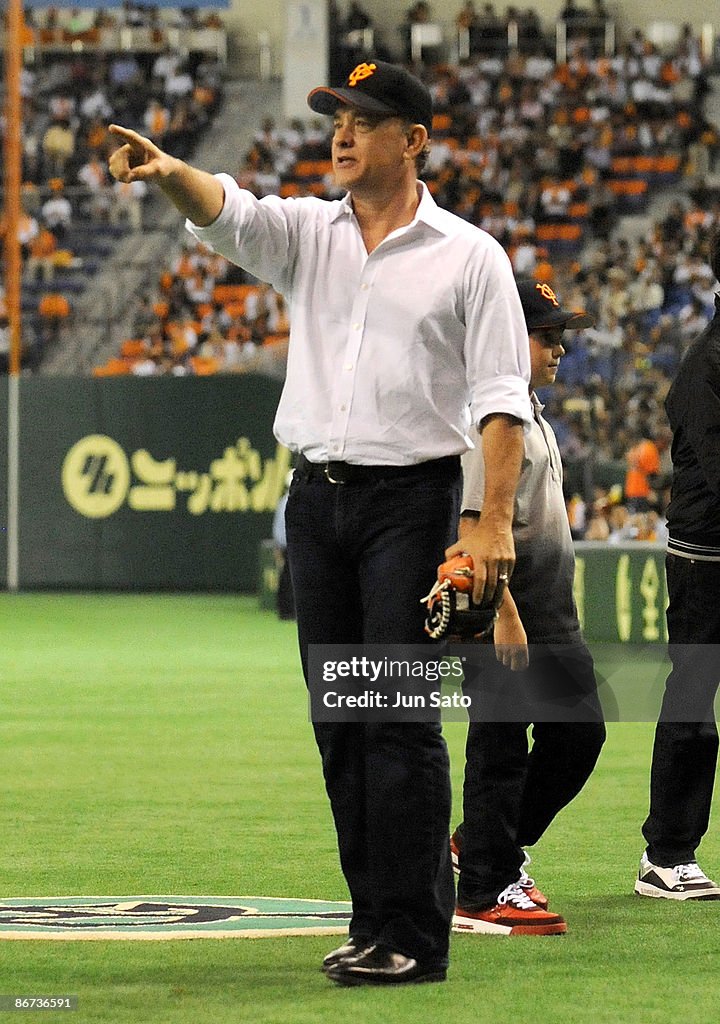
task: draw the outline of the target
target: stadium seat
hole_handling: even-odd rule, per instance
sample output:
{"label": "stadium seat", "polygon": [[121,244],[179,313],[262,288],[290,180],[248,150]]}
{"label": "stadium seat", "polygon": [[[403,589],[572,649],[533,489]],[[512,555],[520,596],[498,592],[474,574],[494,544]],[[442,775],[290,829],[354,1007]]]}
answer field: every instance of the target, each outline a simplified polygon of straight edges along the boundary
{"label": "stadium seat", "polygon": [[127,339],[121,343],[120,354],[122,358],[133,360],[139,359],[145,357],[148,353],[148,346],[145,340],[141,338],[139,339]]}
{"label": "stadium seat", "polygon": [[218,361],[211,357],[197,356],[190,357],[190,363],[194,372],[198,376],[205,376],[214,374],[218,372]]}
{"label": "stadium seat", "polygon": [[452,123],[452,119],[450,115],[446,113],[437,113],[433,115],[432,124],[432,132],[434,138],[442,138],[451,131]]}
{"label": "stadium seat", "polygon": [[131,373],[131,366],[128,360],[118,357],[114,357],[108,360],[106,364],[99,366],[93,368],[92,373],[93,377],[101,377],[127,375]]}
{"label": "stadium seat", "polygon": [[615,195],[620,209],[625,212],[638,212],[645,208],[647,202],[648,182],[643,178],[614,179],[608,182],[609,187]]}
{"label": "stadium seat", "polygon": [[256,285],[244,284],[231,285],[225,284],[217,284],[213,290],[213,301],[225,304],[229,302],[244,302],[248,294],[255,290]]}
{"label": "stadium seat", "polygon": [[71,314],[71,306],[67,297],[59,293],[52,292],[43,294],[38,304],[38,312],[43,319],[47,320],[66,320]]}

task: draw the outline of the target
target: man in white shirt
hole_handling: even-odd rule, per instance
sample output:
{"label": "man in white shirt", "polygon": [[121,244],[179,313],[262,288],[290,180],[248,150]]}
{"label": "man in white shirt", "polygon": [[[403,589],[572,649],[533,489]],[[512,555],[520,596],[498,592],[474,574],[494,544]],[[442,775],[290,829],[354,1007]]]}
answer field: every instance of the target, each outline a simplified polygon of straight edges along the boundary
{"label": "man in white shirt", "polygon": [[[315,112],[334,116],[332,159],[337,186],[347,191],[342,200],[256,198],[228,175],[210,175],[160,151],[151,141],[117,125],[109,128],[124,144],[111,156],[110,170],[120,181],[153,180],[186,216],[194,235],[280,292],[288,300],[291,328],[286,379],[275,422],[276,437],[299,455],[285,514],[303,669],[309,684],[309,646],[321,644],[418,644],[426,642],[422,599],[456,535],[461,481],[459,456],[468,446],[469,416],[482,428],[487,472],[486,516],[463,545],[475,559],[477,597],[493,595],[499,578],[513,570],[512,505],[521,460],[523,424],[531,420],[527,334],[509,259],[492,237],[437,207],[426,187],[417,180],[432,124],[432,102],[427,88],[404,69],[374,59],[353,69],[343,87],[314,89],[307,100]],[[323,971],[344,986],[445,980],[454,896],[448,837],[450,806],[448,757],[439,722],[373,721],[314,722],[353,911],[348,942],[324,958]]]}

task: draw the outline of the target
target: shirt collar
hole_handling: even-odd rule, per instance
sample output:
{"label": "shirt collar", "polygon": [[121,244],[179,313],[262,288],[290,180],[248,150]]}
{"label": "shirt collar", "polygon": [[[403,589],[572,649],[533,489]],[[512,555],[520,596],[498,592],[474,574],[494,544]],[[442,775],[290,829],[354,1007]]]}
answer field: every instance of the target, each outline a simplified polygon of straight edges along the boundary
{"label": "shirt collar", "polygon": [[[444,222],[443,213],[434,200],[425,182],[419,181],[420,201],[414,219],[407,227],[411,227],[419,223],[424,223],[440,233],[446,234],[447,230]],[[349,191],[338,203],[337,207],[330,220],[334,222],[345,216],[353,215],[351,195]]]}
{"label": "shirt collar", "polygon": [[420,188],[420,201],[413,224],[421,221],[444,235],[447,231],[443,212],[435,202],[427,186],[424,182],[419,182]]}
{"label": "shirt collar", "polygon": [[337,203],[337,206],[331,218],[331,222],[335,222],[344,216],[352,215],[353,211],[350,191]]}

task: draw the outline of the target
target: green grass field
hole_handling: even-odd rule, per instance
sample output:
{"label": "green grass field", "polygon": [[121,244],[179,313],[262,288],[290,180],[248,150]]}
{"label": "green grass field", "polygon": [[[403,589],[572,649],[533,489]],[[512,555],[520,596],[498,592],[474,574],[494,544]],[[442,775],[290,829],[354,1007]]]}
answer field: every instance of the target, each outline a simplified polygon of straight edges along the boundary
{"label": "green grass field", "polygon": [[[139,894],[256,895],[346,899],[300,678],[293,623],[279,622],[249,597],[2,594],[0,598],[0,754],[0,897]],[[532,873],[570,924],[567,937],[511,938],[455,936],[448,983],[388,991],[337,989],[317,970],[322,954],[338,943],[333,937],[139,942],[0,941],[0,994],[74,994],[80,999],[70,1021],[116,1024],[178,1024],[252,1021],[256,1024],[299,1024],[355,1020],[364,1024],[561,1022],[565,1024],[705,1024],[716,1019],[720,985],[720,904],[677,905],[633,897],[632,885],[642,844],[639,828],[646,811],[651,724],[613,724],[598,769],[586,788],[533,851]],[[451,722],[446,728],[459,802],[464,726]],[[703,844],[701,861],[709,873],[720,874],[720,839],[713,829]],[[57,1013],[22,1013],[21,1020],[48,1022]]]}

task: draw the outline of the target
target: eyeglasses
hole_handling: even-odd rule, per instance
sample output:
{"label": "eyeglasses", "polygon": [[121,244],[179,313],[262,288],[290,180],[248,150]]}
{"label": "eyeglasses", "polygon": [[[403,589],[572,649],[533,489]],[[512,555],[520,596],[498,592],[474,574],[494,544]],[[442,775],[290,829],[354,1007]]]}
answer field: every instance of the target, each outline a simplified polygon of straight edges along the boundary
{"label": "eyeglasses", "polygon": [[558,327],[532,329],[528,332],[533,335],[540,344],[547,347],[554,347],[559,344],[564,345],[564,341],[565,329],[563,325]]}

